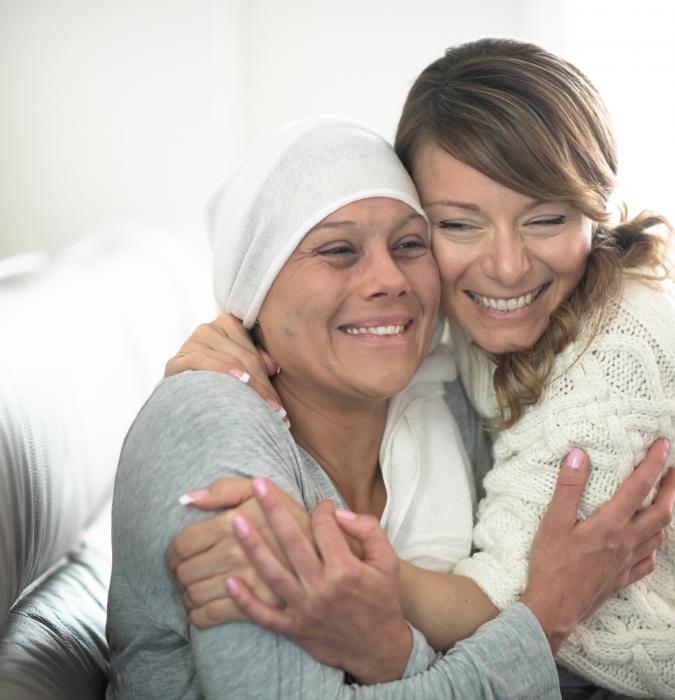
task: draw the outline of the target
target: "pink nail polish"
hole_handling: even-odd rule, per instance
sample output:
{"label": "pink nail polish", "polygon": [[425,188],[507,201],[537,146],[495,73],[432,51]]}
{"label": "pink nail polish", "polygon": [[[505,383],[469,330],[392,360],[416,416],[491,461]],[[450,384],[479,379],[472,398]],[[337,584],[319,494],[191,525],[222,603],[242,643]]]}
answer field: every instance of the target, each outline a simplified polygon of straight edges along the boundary
{"label": "pink nail polish", "polygon": [[573,469],[579,469],[583,465],[584,457],[584,452],[579,448],[573,448],[568,454],[566,458],[566,465]]}
{"label": "pink nail polish", "polygon": [[178,500],[179,504],[184,506],[191,504],[209,494],[208,489],[200,489],[198,490],[194,490],[180,496]]}
{"label": "pink nail polish", "polygon": [[239,582],[233,578],[227,578],[225,582],[226,588],[230,596],[234,596],[238,595],[241,589]]}
{"label": "pink nail polish", "polygon": [[238,369],[234,368],[227,371],[227,373],[240,381],[246,384],[251,380],[251,376],[248,372],[244,372]]}
{"label": "pink nail polish", "polygon": [[669,439],[664,439],[663,444],[664,458],[666,458],[669,456],[671,444]]}
{"label": "pink nail polish", "polygon": [[268,487],[266,483],[263,479],[257,478],[252,480],[252,487],[254,491],[257,496],[263,498],[267,495],[269,491]]}
{"label": "pink nail polish", "polygon": [[335,509],[335,516],[343,520],[354,521],[358,515],[352,511],[343,509]]}
{"label": "pink nail polish", "polygon": [[275,400],[270,398],[265,400],[275,413],[280,413],[283,409],[280,403]]}
{"label": "pink nail polish", "polygon": [[243,516],[236,516],[233,521],[233,528],[235,532],[238,536],[243,538],[248,536],[250,532],[250,528],[248,523]]}

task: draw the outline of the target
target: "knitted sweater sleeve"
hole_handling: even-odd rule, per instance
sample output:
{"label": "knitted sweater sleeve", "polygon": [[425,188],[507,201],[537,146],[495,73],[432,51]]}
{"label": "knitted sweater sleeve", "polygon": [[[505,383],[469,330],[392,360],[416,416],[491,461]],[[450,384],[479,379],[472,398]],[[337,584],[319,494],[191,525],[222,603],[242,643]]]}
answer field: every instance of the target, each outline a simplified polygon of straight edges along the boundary
{"label": "knitted sweater sleeve", "polygon": [[[495,465],[485,480],[486,497],[480,505],[474,535],[475,555],[459,563],[453,572],[473,579],[501,610],[520,597],[526,584],[528,556],[532,540],[553,492],[560,463],[571,447],[579,446],[587,452],[593,466],[578,515],[586,518],[613,495],[657,438],[675,436],[675,300],[669,291],[627,281],[622,298],[608,313],[608,320],[590,344],[582,337],[563,351],[558,358],[544,397],[511,428],[500,433],[494,446]],[[675,698],[675,526],[669,526],[666,543],[658,552],[655,572],[621,591],[578,627],[560,651],[558,661],[600,685],[634,697]]]}

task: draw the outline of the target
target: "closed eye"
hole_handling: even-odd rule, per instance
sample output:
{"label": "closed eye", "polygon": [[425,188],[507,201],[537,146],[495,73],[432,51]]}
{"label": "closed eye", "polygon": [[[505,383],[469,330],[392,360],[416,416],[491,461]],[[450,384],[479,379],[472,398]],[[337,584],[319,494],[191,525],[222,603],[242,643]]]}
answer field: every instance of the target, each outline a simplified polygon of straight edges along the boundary
{"label": "closed eye", "polygon": [[556,217],[541,219],[539,219],[529,222],[530,225],[539,226],[548,226],[561,225],[565,223],[567,219],[566,215],[561,215]]}
{"label": "closed eye", "polygon": [[336,246],[318,251],[319,255],[331,256],[335,256],[346,255],[356,253],[353,249],[347,246]]}
{"label": "closed eye", "polygon": [[472,224],[466,222],[442,220],[438,222],[437,226],[442,229],[457,231],[461,231],[468,230],[475,228]]}

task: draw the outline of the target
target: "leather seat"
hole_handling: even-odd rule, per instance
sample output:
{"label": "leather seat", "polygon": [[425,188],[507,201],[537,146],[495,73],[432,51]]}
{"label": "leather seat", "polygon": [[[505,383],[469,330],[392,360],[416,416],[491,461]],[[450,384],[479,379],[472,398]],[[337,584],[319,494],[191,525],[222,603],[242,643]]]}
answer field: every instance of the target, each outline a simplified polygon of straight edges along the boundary
{"label": "leather seat", "polygon": [[0,260],[0,647],[0,698],[10,700],[102,698],[107,684],[108,651],[105,638],[105,612],[111,560],[109,508],[115,470],[123,438],[138,409],[162,375],[165,361],[174,353],[198,322],[213,315],[208,258],[201,234],[192,243],[151,229],[124,225],[102,231],[50,259],[46,256]]}

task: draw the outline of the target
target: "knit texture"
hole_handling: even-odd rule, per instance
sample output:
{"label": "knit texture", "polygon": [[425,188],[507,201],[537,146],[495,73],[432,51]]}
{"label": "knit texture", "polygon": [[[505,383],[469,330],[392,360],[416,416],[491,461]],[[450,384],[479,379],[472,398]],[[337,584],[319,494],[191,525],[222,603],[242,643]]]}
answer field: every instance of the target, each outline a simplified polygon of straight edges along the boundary
{"label": "knit texture", "polygon": [[[579,517],[586,518],[607,501],[643,458],[650,445],[661,436],[672,440],[675,433],[675,299],[670,291],[627,280],[621,300],[614,303],[602,330],[589,344],[583,333],[557,357],[546,392],[538,404],[527,409],[517,424],[499,434],[494,444],[495,466],[485,479],[486,496],[479,507],[473,545],[480,551],[457,565],[455,573],[471,577],[501,610],[517,600],[526,586],[529,549],[538,526],[553,493],[561,461],[573,446],[584,448],[591,460],[591,474],[580,505]],[[594,615],[579,625],[556,657],[564,665],[604,687],[636,697],[675,698],[675,524],[668,527],[666,543],[658,551],[655,572],[619,592]],[[495,398],[485,374],[492,371],[489,365],[475,358],[459,370],[475,373],[467,387],[478,410],[490,417],[494,415]]]}

